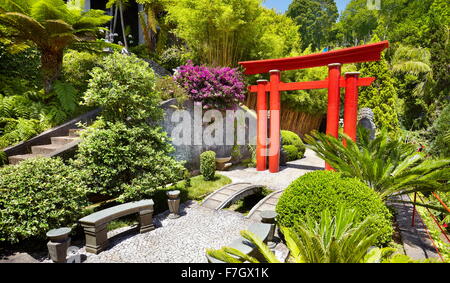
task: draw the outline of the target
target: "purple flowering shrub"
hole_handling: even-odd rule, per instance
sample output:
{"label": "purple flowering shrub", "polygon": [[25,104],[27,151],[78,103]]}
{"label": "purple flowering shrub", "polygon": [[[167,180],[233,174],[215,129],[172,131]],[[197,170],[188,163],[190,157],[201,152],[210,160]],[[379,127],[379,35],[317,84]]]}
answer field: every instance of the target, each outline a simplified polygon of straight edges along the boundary
{"label": "purple flowering shrub", "polygon": [[175,81],[188,92],[189,97],[196,102],[201,102],[206,109],[214,108],[222,110],[231,109],[235,109],[239,103],[244,101],[246,92],[246,87],[241,74],[235,69],[227,67],[217,67],[217,68],[202,66],[194,66],[191,61],[187,64],[179,67],[176,74],[174,76]]}

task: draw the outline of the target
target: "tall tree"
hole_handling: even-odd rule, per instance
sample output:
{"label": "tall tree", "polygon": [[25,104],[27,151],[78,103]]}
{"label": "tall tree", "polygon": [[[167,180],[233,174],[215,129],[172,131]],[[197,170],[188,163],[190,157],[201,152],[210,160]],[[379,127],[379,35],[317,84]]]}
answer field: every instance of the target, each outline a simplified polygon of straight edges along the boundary
{"label": "tall tree", "polygon": [[[375,115],[375,122],[378,128],[385,128],[394,136],[398,135],[399,128],[399,121],[398,117],[399,105],[395,79],[388,63],[383,54],[381,61],[362,63],[360,69],[361,77],[377,77],[376,81],[370,86],[362,88],[359,96],[360,102],[360,107],[367,107],[372,109]],[[375,35],[372,40],[374,42],[378,42],[379,38]]]}
{"label": "tall tree", "polygon": [[25,44],[35,45],[41,54],[41,65],[43,77],[44,89],[47,93],[51,91],[53,86],[53,82],[59,78],[62,68],[63,52],[69,46],[77,42],[95,40],[99,27],[109,21],[111,17],[104,14],[104,11],[98,10],[90,10],[84,13],[74,1],[69,1],[67,5],[63,0],[0,0],[0,25],[3,25],[4,29],[0,29],[0,38],[10,44],[16,45]]}
{"label": "tall tree", "polygon": [[294,0],[289,7],[286,14],[293,19],[299,26],[299,30],[303,40],[302,45],[303,50],[310,45],[311,45],[313,49],[319,49],[324,47],[329,43],[332,38],[332,34],[333,26],[338,18],[338,10],[334,0]]}

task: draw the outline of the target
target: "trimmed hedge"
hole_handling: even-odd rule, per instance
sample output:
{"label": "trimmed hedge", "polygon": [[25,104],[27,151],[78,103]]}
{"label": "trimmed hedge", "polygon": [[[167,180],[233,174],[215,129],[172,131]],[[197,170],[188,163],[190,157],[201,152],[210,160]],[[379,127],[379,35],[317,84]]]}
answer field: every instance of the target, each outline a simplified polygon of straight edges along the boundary
{"label": "trimmed hedge", "polygon": [[284,145],[283,148],[284,152],[285,151],[287,158],[287,162],[297,160],[299,155],[299,152],[296,146],[292,145]]}
{"label": "trimmed hedge", "polygon": [[282,226],[293,227],[299,222],[304,220],[307,213],[317,220],[319,220],[321,211],[328,209],[332,214],[336,213],[337,207],[343,204],[346,208],[359,210],[357,222],[360,222],[370,215],[376,215],[377,221],[369,228],[375,232],[380,233],[377,239],[378,244],[386,244],[392,240],[393,229],[391,221],[392,215],[379,196],[371,189],[360,181],[355,178],[344,177],[339,173],[332,171],[314,171],[303,176],[292,182],[280,198],[276,208],[278,215],[278,224]]}
{"label": "trimmed hedge", "polygon": [[[306,149],[304,144],[300,137],[295,133],[291,131],[283,130],[281,131],[282,139],[282,145],[285,146],[291,145],[296,147],[298,152],[298,155],[293,160],[299,159],[303,158]],[[293,161],[292,160],[288,160],[291,161]]]}
{"label": "trimmed hedge", "polygon": [[215,176],[216,166],[216,153],[212,151],[205,151],[207,152],[203,152],[200,156],[200,172],[203,176],[206,181],[214,180]]}
{"label": "trimmed hedge", "polygon": [[88,204],[85,197],[86,187],[83,182],[80,173],[64,163],[59,157],[54,159],[41,157],[26,160],[17,165],[11,165],[0,168],[0,242],[16,243],[25,240],[45,240],[47,230],[72,225],[82,215],[83,207]]}

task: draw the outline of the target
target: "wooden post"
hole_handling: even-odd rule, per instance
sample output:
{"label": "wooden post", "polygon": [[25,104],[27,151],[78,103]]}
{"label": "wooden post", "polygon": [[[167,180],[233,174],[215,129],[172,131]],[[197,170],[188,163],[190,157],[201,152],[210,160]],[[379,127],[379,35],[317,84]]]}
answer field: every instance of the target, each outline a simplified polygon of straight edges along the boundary
{"label": "wooden post", "polygon": [[[353,141],[356,141],[357,127],[358,103],[358,81],[360,73],[358,72],[349,72],[345,74],[346,87],[345,92],[344,115],[344,133],[351,137]],[[345,140],[344,141],[344,145],[346,145]]]}
{"label": "wooden post", "polygon": [[[338,138],[339,121],[340,105],[340,84],[339,86],[341,71],[341,64],[339,63],[329,64],[328,87],[328,101],[327,122],[326,133],[334,137]],[[332,170],[331,166],[328,164],[326,164],[326,170]]]}
{"label": "wooden post", "polygon": [[268,73],[270,73],[270,136],[269,159],[269,170],[271,173],[275,173],[279,172],[280,154],[280,115],[280,93],[279,89],[280,77],[280,70],[272,70]]}
{"label": "wooden post", "polygon": [[267,151],[268,131],[267,127],[268,121],[267,96],[266,90],[267,80],[257,80],[258,85],[257,98],[257,103],[256,107],[257,111],[257,138],[256,159],[256,163],[257,171],[263,171],[267,169]]}

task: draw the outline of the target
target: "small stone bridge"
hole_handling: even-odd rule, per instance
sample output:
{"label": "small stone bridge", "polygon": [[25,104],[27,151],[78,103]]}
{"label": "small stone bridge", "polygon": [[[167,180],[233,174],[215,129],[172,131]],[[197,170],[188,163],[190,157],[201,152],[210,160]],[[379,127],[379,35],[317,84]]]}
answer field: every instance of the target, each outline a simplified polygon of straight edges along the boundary
{"label": "small stone bridge", "polygon": [[256,194],[262,190],[266,186],[262,185],[257,185],[249,183],[235,183],[224,186],[210,195],[202,202],[202,206],[205,207],[216,210],[219,210],[225,208],[234,203],[250,195]]}

